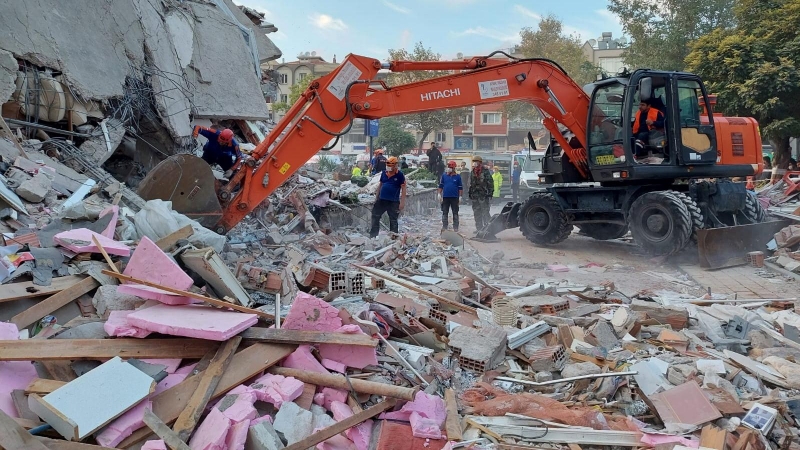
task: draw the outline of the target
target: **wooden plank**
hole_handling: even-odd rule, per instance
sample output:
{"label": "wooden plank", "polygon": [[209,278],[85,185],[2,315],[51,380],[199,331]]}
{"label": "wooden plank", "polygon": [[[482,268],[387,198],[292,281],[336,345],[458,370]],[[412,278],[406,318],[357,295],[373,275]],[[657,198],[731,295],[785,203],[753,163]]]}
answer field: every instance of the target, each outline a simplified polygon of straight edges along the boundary
{"label": "wooden plank", "polygon": [[16,389],[11,392],[12,400],[14,404],[18,414],[20,418],[35,421],[40,421],[39,417],[29,409],[25,391],[20,389]]}
{"label": "wooden plank", "polygon": [[13,133],[5,120],[0,116],[0,137],[6,138],[8,140],[14,145],[22,157],[30,160],[31,159],[27,154]]}
{"label": "wooden plank", "polygon": [[119,273],[120,272],[108,254],[95,235],[92,235],[92,240],[96,247],[97,246],[110,268],[115,272]]}
{"label": "wooden plank", "polygon": [[46,395],[61,387],[67,383],[67,382],[56,380],[51,380],[36,378],[24,389],[24,394],[29,395],[34,393],[41,395]]}
{"label": "wooden plank", "polygon": [[717,427],[713,425],[709,424],[702,429],[700,439],[700,446],[717,450],[725,450],[725,446],[727,434],[726,430]]}
{"label": "wooden plank", "polygon": [[24,428],[16,423],[16,421],[0,409],[0,447],[6,450],[47,450],[46,446],[40,442]]}
{"label": "wooden plank", "polygon": [[361,423],[393,407],[396,401],[390,398],[367,409],[351,416],[319,431],[304,439],[286,447],[284,450],[303,450],[312,447]]}
{"label": "wooden plank", "polygon": [[223,308],[230,308],[241,312],[258,315],[260,317],[271,320],[275,319],[273,315],[262,311],[223,301],[189,291],[180,290],[148,281],[107,270],[103,270],[102,273],[109,276],[122,280],[155,288],[175,294],[197,299],[205,302],[211,305]]}
{"label": "wooden plank", "polygon": [[220,344],[216,342],[197,339],[181,339],[61,339],[39,340],[32,339],[22,340],[0,341],[0,361],[63,360],[99,360],[108,359],[118,356],[124,359],[132,358],[163,359],[199,359]]}
{"label": "wooden plank", "polygon": [[37,415],[37,420],[33,420],[21,418],[13,418],[14,421],[20,426],[26,429],[30,429],[34,428],[38,426],[44,425],[44,422],[41,422]]}
{"label": "wooden plank", "polygon": [[64,361],[46,360],[40,362],[46,373],[52,380],[56,380],[62,382],[67,382],[75,380],[77,376],[71,365],[71,361]]}
{"label": "wooden plank", "polygon": [[[173,430],[180,441],[187,442],[199,420],[211,396],[217,387],[223,372],[228,365],[242,340],[240,336],[235,336],[219,347],[208,367],[203,373],[199,386],[176,421]],[[156,428],[152,428],[154,432],[163,438]]]}
{"label": "wooden plank", "polygon": [[[218,398],[245,381],[277,363],[295,350],[297,346],[258,343],[236,353],[224,373],[211,399]],[[178,384],[151,398],[153,405],[152,410],[161,420],[168,424],[174,421],[186,407],[190,398],[199,385],[201,377],[199,374],[190,377]],[[117,446],[121,448],[126,448],[147,438],[151,433],[149,429],[145,428],[136,431]]]}
{"label": "wooden plank", "polygon": [[29,326],[81,296],[100,286],[100,283],[91,277],[87,277],[75,284],[41,301],[11,318],[10,322],[15,323],[20,330]]}
{"label": "wooden plank", "polygon": [[162,251],[166,251],[174,246],[178,241],[182,239],[186,239],[193,235],[194,231],[191,225],[186,225],[186,226],[175,231],[162,238],[155,242],[155,243]]}
{"label": "wooden plank", "polygon": [[452,389],[445,389],[445,399],[447,411],[447,417],[445,422],[447,439],[450,441],[459,441],[463,440],[462,429],[458,412],[455,391]]}
{"label": "wooden plank", "polygon": [[325,374],[297,369],[281,367],[272,367],[269,372],[275,374],[289,377],[293,377],[301,381],[321,386],[331,387],[348,391],[353,390],[356,392],[361,393],[385,396],[411,401],[413,401],[419,388],[409,388],[382,383],[374,382],[353,378],[347,379],[343,375]]}
{"label": "wooden plank", "polygon": [[46,446],[49,450],[107,450],[107,448],[105,447],[77,442],[45,438],[47,437],[36,436],[36,439]]}
{"label": "wooden plank", "polygon": [[376,347],[379,341],[364,334],[350,334],[329,332],[307,331],[252,327],[239,334],[243,339],[267,343],[304,344],[317,344],[326,343],[344,345],[351,345],[371,347]]}
{"label": "wooden plank", "polygon": [[0,303],[17,300],[52,295],[68,288],[84,279],[84,276],[75,276],[57,277],[52,279],[51,285],[47,286],[39,286],[32,283],[34,282],[21,282],[2,285],[2,289],[0,289]]}
{"label": "wooden plank", "polygon": [[190,447],[184,443],[185,438],[183,440],[150,410],[145,410],[143,422],[160,438],[161,438],[168,447],[173,450],[190,450]]}

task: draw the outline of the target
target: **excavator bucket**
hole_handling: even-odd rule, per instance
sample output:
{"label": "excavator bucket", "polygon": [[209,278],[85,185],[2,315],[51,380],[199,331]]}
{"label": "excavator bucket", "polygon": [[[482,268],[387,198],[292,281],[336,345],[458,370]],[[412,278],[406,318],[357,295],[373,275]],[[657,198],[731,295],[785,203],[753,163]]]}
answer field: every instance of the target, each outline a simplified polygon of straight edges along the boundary
{"label": "excavator bucket", "polygon": [[478,230],[476,236],[473,240],[481,242],[500,242],[496,235],[497,233],[510,228],[515,228],[519,226],[518,219],[518,214],[521,203],[516,203],[508,202],[500,213],[495,215],[491,218],[489,223],[480,230]]}
{"label": "excavator bucket", "polygon": [[149,172],[138,188],[138,194],[145,200],[159,199],[172,202],[172,209],[196,220],[205,227],[213,229],[222,216],[222,209],[217,196],[217,182],[209,165],[202,159],[194,155],[181,154],[171,156],[160,163]]}
{"label": "excavator bucket", "polygon": [[709,229],[702,229],[697,231],[699,258],[701,267],[709,269],[716,269],[735,266],[746,263],[746,256],[748,252],[765,250],[767,244],[777,232],[788,225],[788,221],[779,220],[774,221]]}

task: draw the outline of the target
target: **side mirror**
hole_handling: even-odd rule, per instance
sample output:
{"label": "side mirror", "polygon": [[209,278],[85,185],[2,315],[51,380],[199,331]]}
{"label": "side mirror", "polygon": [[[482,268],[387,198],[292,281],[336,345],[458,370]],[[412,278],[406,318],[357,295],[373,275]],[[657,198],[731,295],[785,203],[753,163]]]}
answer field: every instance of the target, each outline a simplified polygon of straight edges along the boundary
{"label": "side mirror", "polygon": [[652,77],[642,78],[639,82],[639,93],[640,101],[644,102],[650,100],[652,95]]}
{"label": "side mirror", "polygon": [[536,151],[537,148],[536,147],[535,141],[531,133],[529,132],[528,131],[527,136],[529,147],[529,148],[535,151]]}

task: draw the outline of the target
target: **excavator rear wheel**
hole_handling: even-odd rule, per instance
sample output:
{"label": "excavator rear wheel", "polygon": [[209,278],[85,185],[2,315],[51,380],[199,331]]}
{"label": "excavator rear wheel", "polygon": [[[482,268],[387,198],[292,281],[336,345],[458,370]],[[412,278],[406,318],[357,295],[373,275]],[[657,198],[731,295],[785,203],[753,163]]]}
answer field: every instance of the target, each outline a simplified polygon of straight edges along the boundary
{"label": "excavator rear wheel", "polygon": [[627,234],[628,230],[628,226],[611,223],[586,223],[579,226],[583,234],[597,240],[609,240],[621,238]]}
{"label": "excavator rear wheel", "polygon": [[697,242],[697,230],[705,228],[705,222],[702,210],[700,208],[694,200],[687,194],[682,192],[672,191],[672,193],[682,201],[686,206],[692,218],[693,226],[691,238],[691,242]]}
{"label": "excavator rear wheel", "polygon": [[672,191],[657,191],[644,194],[634,201],[629,212],[629,224],[634,241],[647,253],[656,256],[664,256],[676,253],[683,249],[690,241],[693,229],[693,222],[692,217],[685,203]]}
{"label": "excavator rear wheel", "polygon": [[566,239],[571,232],[573,227],[568,221],[567,216],[553,195],[546,192],[533,193],[522,206],[519,213],[519,222],[521,231],[527,239],[535,244],[545,246],[556,244]]}
{"label": "excavator rear wheel", "polygon": [[745,205],[744,214],[751,222],[749,223],[761,223],[767,221],[766,213],[758,200],[757,196],[748,192],[747,195]]}

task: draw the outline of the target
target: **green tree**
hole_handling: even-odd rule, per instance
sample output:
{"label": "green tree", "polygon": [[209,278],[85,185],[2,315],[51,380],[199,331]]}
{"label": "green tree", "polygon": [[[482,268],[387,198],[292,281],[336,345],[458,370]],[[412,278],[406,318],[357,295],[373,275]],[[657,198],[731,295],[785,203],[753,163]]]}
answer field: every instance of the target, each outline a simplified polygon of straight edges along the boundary
{"label": "green tree", "polygon": [[288,96],[288,102],[277,102],[272,104],[273,111],[282,112],[288,111],[297,101],[300,97],[302,93],[306,90],[313,80],[313,78],[308,76],[303,80],[299,81],[290,87],[290,92]]}
{"label": "green tree", "polygon": [[631,43],[624,53],[625,63],[631,68],[647,68],[665,70],[685,70],[685,58],[689,54],[691,43],[702,36],[719,27],[726,28],[734,26],[735,22],[733,8],[738,0],[663,0],[653,1],[631,0],[610,0],[608,10],[619,17],[625,34],[631,38]]}
{"label": "green tree", "polygon": [[[444,109],[406,115],[398,117],[401,123],[409,124],[422,134],[417,148],[421,149],[428,136],[438,130],[449,129],[456,125],[460,124],[461,118],[469,112],[465,107],[455,109]],[[405,49],[388,49],[389,60],[432,61],[437,61],[441,59],[441,55],[429,48],[425,48],[422,42],[418,42],[410,53]],[[392,86],[411,83],[451,74],[451,71],[410,71],[389,74],[387,83]]]}
{"label": "green tree", "polygon": [[[521,42],[519,48],[526,58],[546,58],[557,62],[580,86],[596,80],[600,72],[599,68],[586,59],[582,49],[582,42],[579,37],[564,33],[562,22],[553,14],[542,19],[536,29],[526,27],[520,31]],[[513,101],[505,104],[504,109],[510,118],[529,120],[540,120],[541,116],[535,107],[526,102]]]}
{"label": "green tree", "polygon": [[408,152],[416,146],[415,137],[410,133],[404,130],[401,122],[392,118],[385,118],[380,120],[379,133],[375,144],[386,149],[389,155],[394,156],[399,156]]}
{"label": "green tree", "polygon": [[800,135],[800,110],[797,106],[797,100],[800,96],[800,31],[795,24],[800,23],[800,3],[796,0],[739,0],[739,4],[734,9],[737,26],[730,30],[718,29],[697,40],[686,60],[689,70],[698,74],[705,80],[709,91],[718,95],[719,103],[717,109],[729,115],[754,116],[759,122],[762,133],[772,146],[775,152],[774,162],[781,169],[786,169],[790,156],[789,137]]}

